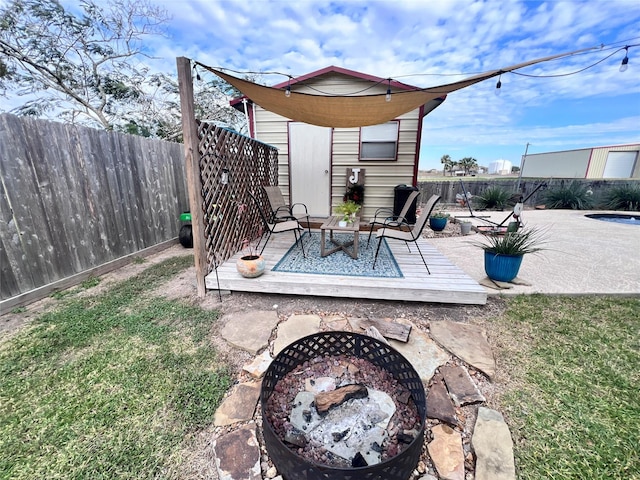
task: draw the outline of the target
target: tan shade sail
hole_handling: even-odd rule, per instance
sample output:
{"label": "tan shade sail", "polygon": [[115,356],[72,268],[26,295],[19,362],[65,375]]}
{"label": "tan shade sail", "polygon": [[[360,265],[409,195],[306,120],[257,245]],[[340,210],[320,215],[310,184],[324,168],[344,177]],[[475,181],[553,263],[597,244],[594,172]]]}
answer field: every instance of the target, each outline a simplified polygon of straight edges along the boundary
{"label": "tan shade sail", "polygon": [[232,76],[217,69],[195,62],[201,66],[212,72],[233,86],[254,102],[265,109],[295,121],[326,127],[357,127],[382,124],[447,94],[499,75],[531,65],[589,50],[590,48],[542,58],[487,72],[456,82],[435,87],[392,93],[390,102],[386,101],[385,94],[352,96],[331,96],[300,93],[294,91],[287,97],[283,89],[264,86]]}

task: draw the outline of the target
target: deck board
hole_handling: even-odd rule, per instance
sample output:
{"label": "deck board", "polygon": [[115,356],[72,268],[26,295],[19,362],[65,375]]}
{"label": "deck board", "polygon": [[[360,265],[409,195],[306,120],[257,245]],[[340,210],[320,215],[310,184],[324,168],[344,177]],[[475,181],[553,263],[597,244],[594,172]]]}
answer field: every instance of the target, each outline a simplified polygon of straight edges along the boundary
{"label": "deck board", "polygon": [[[409,253],[404,242],[388,240],[388,244],[405,278],[381,278],[276,272],[270,271],[294,243],[293,234],[280,234],[272,237],[263,254],[266,261],[266,271],[262,276],[252,279],[243,278],[236,272],[235,263],[240,253],[218,267],[219,288],[223,290],[268,293],[391,300],[462,304],[486,304],[487,294],[485,289],[446,258],[432,245],[425,239],[420,239],[420,247],[431,272],[431,276],[427,272],[414,245]],[[211,272],[206,278],[206,289],[218,290],[215,272]],[[318,251],[307,254],[320,255]]]}

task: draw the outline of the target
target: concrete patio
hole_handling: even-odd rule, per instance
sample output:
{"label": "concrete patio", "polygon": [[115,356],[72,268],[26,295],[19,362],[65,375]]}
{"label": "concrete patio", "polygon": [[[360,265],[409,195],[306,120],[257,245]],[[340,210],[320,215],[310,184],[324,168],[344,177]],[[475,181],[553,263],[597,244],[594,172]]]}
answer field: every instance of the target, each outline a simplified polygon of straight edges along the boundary
{"label": "concrete patio", "polygon": [[[489,294],[507,295],[540,293],[547,294],[603,294],[640,296],[640,226],[609,222],[589,218],[584,215],[592,213],[635,213],[630,212],[577,211],[570,210],[525,210],[521,219],[526,226],[535,226],[547,230],[548,249],[539,253],[525,256],[518,277],[531,286],[515,285],[511,289],[497,290],[486,288]],[[482,251],[472,244],[483,239],[481,235],[473,233],[465,237],[433,238],[428,240],[448,259],[476,281],[481,281],[485,276]],[[490,215],[489,219],[499,223],[507,216],[508,212],[475,212],[476,215]],[[489,224],[477,218],[470,218],[475,226]],[[461,212],[451,212],[452,217],[466,214]]]}

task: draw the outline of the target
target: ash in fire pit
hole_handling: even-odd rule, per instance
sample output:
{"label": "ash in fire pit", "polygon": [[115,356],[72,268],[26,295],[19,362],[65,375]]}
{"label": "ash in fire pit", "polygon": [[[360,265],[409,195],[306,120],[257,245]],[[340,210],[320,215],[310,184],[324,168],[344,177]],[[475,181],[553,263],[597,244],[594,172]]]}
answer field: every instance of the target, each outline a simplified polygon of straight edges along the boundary
{"label": "ash in fire pit", "polygon": [[337,467],[358,467],[375,465],[399,453],[417,437],[420,418],[409,392],[387,372],[364,359],[337,356],[333,357],[318,357],[304,363],[290,372],[278,382],[269,401],[269,419],[282,440],[299,454],[316,463]]}
{"label": "ash in fire pit", "polygon": [[[390,396],[381,391],[362,387],[364,391],[364,398],[351,398],[333,407],[322,417],[316,408],[316,394],[309,392],[301,392],[296,396],[290,418],[290,422],[294,429],[293,434],[297,445],[302,446],[309,441],[325,447],[328,451],[355,466],[380,464],[382,448],[387,442],[387,428],[396,408]],[[304,444],[299,444],[300,438],[304,439]]]}

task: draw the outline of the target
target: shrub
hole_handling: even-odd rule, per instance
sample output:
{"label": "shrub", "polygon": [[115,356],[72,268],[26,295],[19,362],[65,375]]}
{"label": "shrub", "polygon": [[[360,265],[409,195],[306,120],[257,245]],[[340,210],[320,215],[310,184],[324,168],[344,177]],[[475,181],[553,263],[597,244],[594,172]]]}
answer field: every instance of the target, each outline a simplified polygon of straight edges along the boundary
{"label": "shrub", "polygon": [[570,209],[579,210],[592,208],[593,200],[587,186],[576,181],[572,181],[568,185],[551,189],[546,192],[544,196],[544,200],[546,207],[553,209]]}
{"label": "shrub", "polygon": [[628,184],[611,188],[611,190],[605,194],[603,205],[604,208],[613,210],[640,211],[640,186]]}
{"label": "shrub", "polygon": [[509,204],[512,194],[503,188],[496,186],[490,186],[481,194],[473,197],[473,201],[475,206],[480,209],[497,209],[502,210]]}

